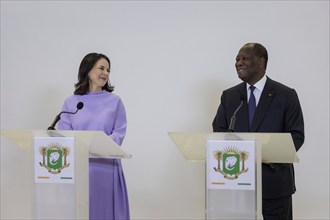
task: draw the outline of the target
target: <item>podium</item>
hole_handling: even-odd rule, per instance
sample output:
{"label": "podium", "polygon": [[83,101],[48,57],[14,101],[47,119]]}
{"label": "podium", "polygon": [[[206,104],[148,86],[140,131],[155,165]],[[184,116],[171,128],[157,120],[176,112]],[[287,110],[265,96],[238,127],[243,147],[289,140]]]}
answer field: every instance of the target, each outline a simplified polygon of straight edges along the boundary
{"label": "podium", "polygon": [[[290,133],[226,133],[208,133],[186,132],[169,132],[169,135],[181,153],[188,162],[206,162],[206,167],[205,178],[206,182],[205,219],[263,219],[262,214],[262,169],[261,167],[262,163],[295,163],[299,162]],[[248,155],[253,161],[247,159]],[[235,164],[238,164],[235,169]]]}
{"label": "podium", "polygon": [[[89,179],[88,168],[89,158],[93,157],[108,158],[117,158],[130,159],[131,155],[122,150],[116,143],[103,132],[97,131],[25,130],[1,130],[1,219],[89,219]],[[58,161],[61,161],[62,166],[59,166]]]}

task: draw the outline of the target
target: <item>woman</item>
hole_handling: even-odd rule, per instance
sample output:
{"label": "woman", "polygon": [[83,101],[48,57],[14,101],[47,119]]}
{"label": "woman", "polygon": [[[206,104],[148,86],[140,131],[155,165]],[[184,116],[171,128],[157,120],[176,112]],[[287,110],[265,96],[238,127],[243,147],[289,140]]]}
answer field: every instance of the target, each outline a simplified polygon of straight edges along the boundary
{"label": "woman", "polygon": [[[84,130],[103,131],[113,139],[118,145],[122,144],[126,131],[126,114],[124,106],[119,96],[112,93],[114,89],[109,82],[110,66],[110,61],[108,57],[102,54],[94,53],[90,53],[85,56],[80,64],[78,76],[78,81],[75,85],[74,95],[67,98],[63,106],[62,111],[75,111],[77,108],[77,103],[82,102],[85,106],[75,114],[62,114],[61,119],[58,125],[58,129],[65,130]],[[127,191],[124,174],[122,168],[120,159],[96,158],[89,158],[89,219],[130,219]]]}

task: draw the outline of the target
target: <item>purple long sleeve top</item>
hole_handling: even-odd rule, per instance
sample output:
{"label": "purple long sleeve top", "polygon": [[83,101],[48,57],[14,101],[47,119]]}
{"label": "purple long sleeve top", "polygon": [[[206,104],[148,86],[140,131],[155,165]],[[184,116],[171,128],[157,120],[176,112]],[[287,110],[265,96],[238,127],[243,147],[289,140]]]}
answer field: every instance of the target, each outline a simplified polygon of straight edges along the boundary
{"label": "purple long sleeve top", "polygon": [[77,108],[77,103],[82,102],[85,106],[75,114],[62,114],[60,120],[58,124],[58,129],[63,130],[79,130],[100,131],[104,131],[108,135],[119,145],[121,145],[125,137],[127,124],[126,113],[123,103],[121,99],[118,95],[103,90],[99,92],[90,92],[84,95],[75,95],[69,96],[65,101],[61,111],[75,112]]}

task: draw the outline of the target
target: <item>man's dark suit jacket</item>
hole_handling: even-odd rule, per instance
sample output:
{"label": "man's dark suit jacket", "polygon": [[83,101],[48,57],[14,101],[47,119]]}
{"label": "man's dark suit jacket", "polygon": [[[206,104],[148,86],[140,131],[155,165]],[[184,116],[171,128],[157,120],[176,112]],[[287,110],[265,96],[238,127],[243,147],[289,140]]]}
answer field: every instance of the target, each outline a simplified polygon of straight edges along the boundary
{"label": "man's dark suit jacket", "polygon": [[[255,112],[251,130],[249,130],[248,119],[248,109],[246,100],[247,94],[246,83],[243,82],[235,86],[224,91],[221,97],[221,102],[213,122],[213,132],[224,132],[228,131],[230,120],[238,106],[240,105],[242,97],[245,97],[244,104],[239,110],[236,115],[236,123],[234,129],[235,132],[269,132],[273,133],[282,132],[290,132],[297,152],[304,142],[304,123],[302,111],[298,97],[295,90],[275,81],[267,77],[267,80]],[[262,164],[262,184],[263,199],[268,199],[291,195],[295,192],[294,168],[292,164]]]}

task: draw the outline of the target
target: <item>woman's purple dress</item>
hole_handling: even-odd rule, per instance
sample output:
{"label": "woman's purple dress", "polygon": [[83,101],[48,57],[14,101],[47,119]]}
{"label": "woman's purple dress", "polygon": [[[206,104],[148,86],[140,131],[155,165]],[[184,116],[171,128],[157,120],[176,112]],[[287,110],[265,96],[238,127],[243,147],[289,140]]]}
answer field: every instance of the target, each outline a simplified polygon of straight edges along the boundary
{"label": "woman's purple dress", "polygon": [[[84,107],[75,114],[62,114],[58,126],[58,130],[80,130],[103,131],[108,135],[119,145],[121,145],[125,136],[127,123],[126,118],[126,114],[124,106],[119,96],[115,94],[104,91],[99,92],[94,92],[83,95],[73,95],[67,98],[62,108],[62,111],[76,112],[78,102],[83,102]],[[122,168],[120,159],[96,158],[89,158],[89,219],[130,219],[129,206],[128,198],[124,174]]]}

